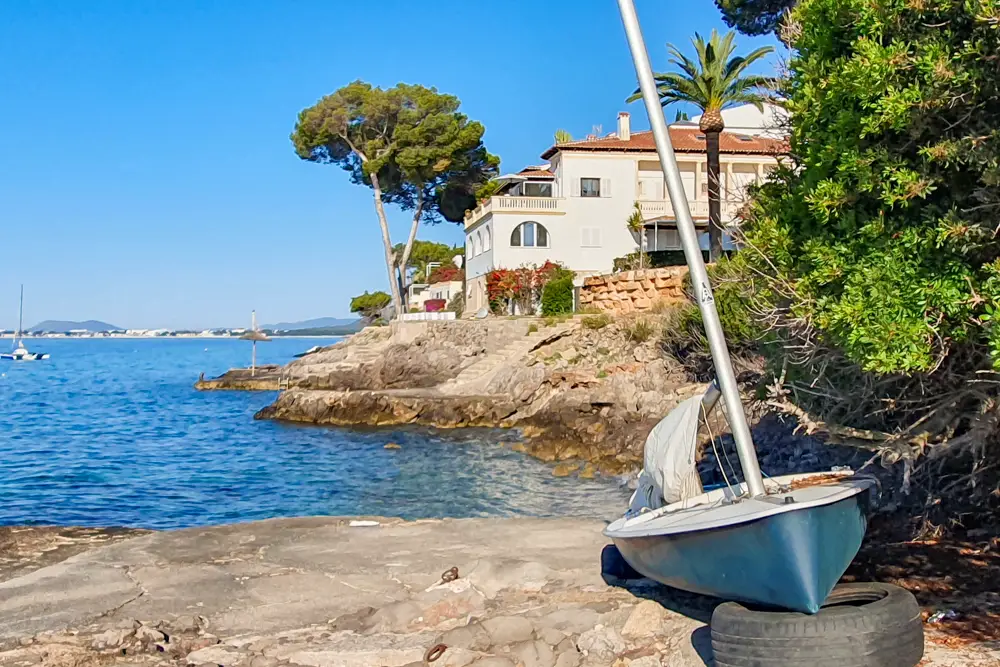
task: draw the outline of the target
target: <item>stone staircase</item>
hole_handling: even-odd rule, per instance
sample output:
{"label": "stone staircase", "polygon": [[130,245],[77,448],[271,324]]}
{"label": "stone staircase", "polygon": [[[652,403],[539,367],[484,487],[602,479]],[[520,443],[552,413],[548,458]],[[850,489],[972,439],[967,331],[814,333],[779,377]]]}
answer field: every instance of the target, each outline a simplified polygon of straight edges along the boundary
{"label": "stone staircase", "polygon": [[525,356],[533,350],[549,342],[562,337],[578,326],[577,322],[570,320],[549,327],[541,326],[538,330],[508,341],[496,349],[487,353],[484,357],[462,370],[456,377],[439,386],[439,390],[444,393],[461,394],[481,392],[503,367]]}

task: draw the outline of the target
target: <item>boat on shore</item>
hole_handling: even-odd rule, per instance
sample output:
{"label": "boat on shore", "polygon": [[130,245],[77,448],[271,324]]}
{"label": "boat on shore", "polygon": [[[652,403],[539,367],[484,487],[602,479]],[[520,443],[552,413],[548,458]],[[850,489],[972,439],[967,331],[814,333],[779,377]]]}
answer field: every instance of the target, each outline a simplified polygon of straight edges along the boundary
{"label": "boat on shore", "polygon": [[0,353],[0,360],[19,361],[32,361],[48,359],[49,353],[33,353],[28,351],[23,342],[23,300],[24,292],[22,284],[20,292],[19,319],[18,328],[15,334],[12,345],[12,351],[9,353]]}
{"label": "boat on shore", "polygon": [[[653,429],[645,444],[644,465],[637,489],[624,516],[604,529],[628,564],[644,576],[676,588],[765,607],[786,609],[811,614],[817,613],[859,550],[867,525],[867,513],[877,485],[874,479],[856,477],[849,471],[807,473],[764,480],[744,410],[697,235],[658,96],[656,84],[632,0],[619,0],[619,7],[689,271],[693,291],[701,313],[717,379],[705,395],[683,401]],[[739,482],[734,469],[728,477],[719,455],[715,457],[727,482],[722,488],[704,492],[696,467],[699,427],[722,397],[745,482]]]}

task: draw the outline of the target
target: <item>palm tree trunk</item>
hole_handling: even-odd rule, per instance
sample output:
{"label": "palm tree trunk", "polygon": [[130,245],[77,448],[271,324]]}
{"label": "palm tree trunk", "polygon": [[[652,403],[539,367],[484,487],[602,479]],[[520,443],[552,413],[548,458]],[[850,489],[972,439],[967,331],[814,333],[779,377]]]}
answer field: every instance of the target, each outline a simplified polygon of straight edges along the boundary
{"label": "palm tree trunk", "polygon": [[370,177],[373,186],[375,207],[381,230],[385,253],[385,258],[389,281],[389,285],[396,317],[402,313],[402,303],[399,285],[397,281],[393,249],[391,241],[387,219],[381,198],[381,190],[377,173],[372,173]]}
{"label": "palm tree trunk", "polygon": [[722,255],[722,233],[720,185],[720,149],[719,145],[720,133],[716,131],[705,132],[706,140],[707,160],[708,195],[709,213],[709,255],[711,263],[717,261]]}

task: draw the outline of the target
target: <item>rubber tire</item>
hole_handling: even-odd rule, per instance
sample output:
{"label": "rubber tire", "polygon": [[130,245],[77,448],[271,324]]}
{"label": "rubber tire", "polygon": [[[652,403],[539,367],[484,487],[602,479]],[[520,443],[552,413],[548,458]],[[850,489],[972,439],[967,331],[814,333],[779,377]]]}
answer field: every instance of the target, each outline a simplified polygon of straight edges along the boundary
{"label": "rubber tire", "polygon": [[901,587],[880,583],[853,583],[837,585],[818,614],[752,609],[735,602],[725,602],[715,609],[711,622],[712,645],[717,667],[914,667],[922,659],[924,644],[921,611],[913,595]]}

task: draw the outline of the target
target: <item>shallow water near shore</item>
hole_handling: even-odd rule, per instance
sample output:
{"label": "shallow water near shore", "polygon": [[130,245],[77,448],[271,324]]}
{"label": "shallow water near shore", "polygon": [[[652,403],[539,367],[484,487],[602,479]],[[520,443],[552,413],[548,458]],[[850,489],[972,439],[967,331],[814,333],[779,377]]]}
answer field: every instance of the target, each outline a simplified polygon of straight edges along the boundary
{"label": "shallow water near shore", "polygon": [[[615,480],[554,478],[550,467],[509,449],[516,434],[499,430],[355,429],[310,427],[252,420],[253,414],[274,399],[275,393],[196,392],[192,385],[202,370],[208,377],[249,362],[249,344],[225,339],[28,339],[28,349],[52,353],[52,359],[31,363],[0,362],[0,525],[41,524],[140,527],[166,529],[303,515],[378,515],[408,518],[502,516],[582,516],[613,518],[624,507],[626,495]],[[259,363],[283,363],[312,346],[332,344],[334,340],[296,338],[258,345]],[[391,441],[401,448],[384,449]]]}

